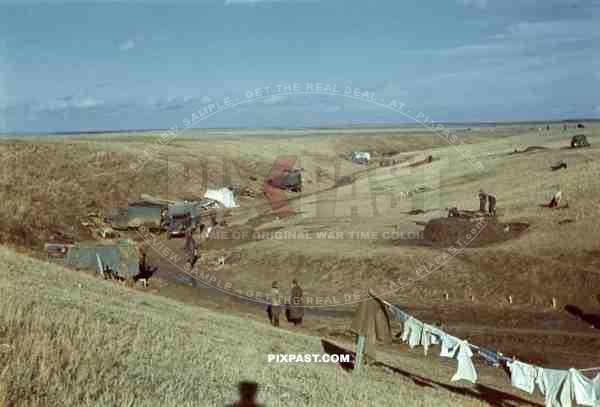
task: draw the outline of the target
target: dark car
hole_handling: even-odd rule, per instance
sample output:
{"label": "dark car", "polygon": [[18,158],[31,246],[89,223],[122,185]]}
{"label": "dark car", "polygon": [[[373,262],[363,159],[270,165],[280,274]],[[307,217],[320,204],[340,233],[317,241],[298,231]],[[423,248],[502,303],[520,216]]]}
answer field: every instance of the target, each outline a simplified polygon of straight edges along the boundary
{"label": "dark car", "polygon": [[185,235],[185,231],[190,227],[196,227],[199,225],[201,217],[198,208],[198,203],[187,203],[183,204],[179,204],[169,205],[167,219],[167,238],[169,239],[175,236],[181,236]]}
{"label": "dark car", "polygon": [[588,138],[584,135],[579,134],[581,135],[576,135],[572,137],[571,143],[571,147],[573,148],[582,147],[589,147],[590,145]]}
{"label": "dark car", "polygon": [[192,216],[188,213],[183,214],[179,214],[175,215],[169,217],[167,229],[167,239],[174,237],[184,236],[187,229],[192,226]]}

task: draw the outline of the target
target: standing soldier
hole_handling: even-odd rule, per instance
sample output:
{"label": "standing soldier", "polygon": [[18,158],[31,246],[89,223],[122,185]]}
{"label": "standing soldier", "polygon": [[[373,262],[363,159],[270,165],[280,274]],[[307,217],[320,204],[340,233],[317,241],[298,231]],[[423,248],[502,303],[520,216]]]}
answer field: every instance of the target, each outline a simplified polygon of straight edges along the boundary
{"label": "standing soldier", "polygon": [[489,213],[490,216],[496,216],[496,195],[493,193],[488,193],[487,195],[488,199],[488,203]]}
{"label": "standing soldier", "polygon": [[161,208],[160,217],[160,227],[161,231],[165,230],[166,232],[168,224],[167,218],[168,214],[168,209],[166,208]]}
{"label": "standing soldier", "polygon": [[271,324],[275,327],[279,327],[279,320],[280,312],[281,298],[278,287],[278,282],[273,280],[271,292],[270,316]]}
{"label": "standing soldier", "polygon": [[487,195],[483,190],[484,189],[480,189],[479,194],[480,207],[479,211],[485,213],[486,211],[486,205],[488,200],[488,196]]}
{"label": "standing soldier", "polygon": [[190,268],[192,268],[198,259],[198,252],[197,245],[193,237],[193,227],[187,227],[185,234],[185,243],[184,250],[187,259],[187,263],[190,264]]}
{"label": "standing soldier", "polygon": [[291,292],[291,303],[289,307],[289,315],[288,320],[295,325],[301,324],[304,316],[304,310],[302,296],[303,298],[303,291],[296,279],[294,279]]}

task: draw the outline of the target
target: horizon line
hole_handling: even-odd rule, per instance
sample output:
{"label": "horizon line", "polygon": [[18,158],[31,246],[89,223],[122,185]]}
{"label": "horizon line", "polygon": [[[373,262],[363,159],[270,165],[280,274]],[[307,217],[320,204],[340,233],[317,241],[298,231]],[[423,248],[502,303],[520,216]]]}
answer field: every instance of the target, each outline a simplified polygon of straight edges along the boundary
{"label": "horizon line", "polygon": [[[193,130],[216,131],[233,130],[240,131],[244,130],[248,131],[275,130],[289,131],[316,130],[365,129],[376,127],[387,128],[416,127],[416,123],[347,123],[347,124],[298,127],[282,127],[278,126],[268,127],[219,127],[193,128]],[[600,118],[571,118],[567,119],[556,119],[546,120],[542,119],[526,120],[484,121],[454,121],[436,122],[436,124],[456,126],[485,126],[537,124],[542,123],[547,124],[551,124],[581,122],[600,122]],[[52,131],[0,131],[0,135],[4,136],[15,135],[25,136],[28,135],[66,135],[89,134],[133,133],[146,132],[157,132],[171,130],[167,128],[142,128],[140,129],[112,129],[84,130]]]}

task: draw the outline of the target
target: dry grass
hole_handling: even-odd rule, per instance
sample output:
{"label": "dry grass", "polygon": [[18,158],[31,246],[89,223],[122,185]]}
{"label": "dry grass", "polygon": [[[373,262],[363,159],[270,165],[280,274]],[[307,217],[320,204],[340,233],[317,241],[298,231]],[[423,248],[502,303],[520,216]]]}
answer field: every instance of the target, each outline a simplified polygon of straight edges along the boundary
{"label": "dry grass", "polygon": [[[141,293],[100,280],[20,256],[0,246],[0,390],[0,406],[81,406],[85,405],[112,406],[222,406],[236,399],[236,384],[243,380],[255,380],[261,387],[258,400],[270,406],[363,406],[367,405],[396,406],[399,400],[411,405],[481,405],[474,399],[460,395],[461,387],[448,386],[452,391],[436,385],[426,390],[403,377],[375,367],[366,370],[362,377],[354,377],[334,364],[307,363],[303,364],[267,363],[267,355],[275,353],[322,354],[319,338],[271,328],[267,325],[222,314]],[[425,370],[437,371],[425,380],[447,380],[453,368],[436,359],[430,361],[439,368],[423,367],[422,361],[381,354],[380,358],[392,366],[423,374]]]}
{"label": "dry grass", "polygon": [[[328,135],[315,134],[302,137],[295,135],[291,137],[254,135],[243,138],[234,132],[230,134],[195,132],[190,130],[163,147],[153,159],[137,175],[130,167],[145,150],[154,152],[160,137],[159,133],[124,135],[100,135],[82,138],[66,137],[19,139],[5,139],[0,142],[0,164],[3,169],[0,180],[0,199],[3,203],[3,209],[0,213],[0,242],[39,248],[46,241],[70,241],[89,238],[89,231],[80,227],[80,222],[90,212],[100,212],[107,215],[112,208],[126,204],[127,200],[139,198],[140,192],[174,197],[201,196],[207,187],[218,187],[231,183],[242,183],[258,191],[278,155],[322,156],[311,163],[297,161],[297,165],[318,165],[319,161],[325,160],[328,167],[332,162],[325,157],[336,158],[341,148],[346,154],[349,144],[365,148],[365,140],[375,140],[370,149],[402,151],[419,146],[419,141],[430,145],[441,145],[445,142],[437,136],[387,135],[380,139],[373,135],[345,135],[341,139]],[[260,157],[255,168],[247,161],[247,157]],[[267,204],[259,195],[258,205]],[[334,179],[335,174],[330,174],[329,179]]]}
{"label": "dry grass", "polygon": [[[207,186],[180,178],[184,162],[193,169],[198,157],[221,155],[235,162],[242,178],[257,175],[252,184],[257,190],[278,154],[301,154],[334,157],[358,148],[389,154],[436,148],[436,154],[448,158],[431,166],[440,169],[440,183],[414,201],[395,210],[396,217],[334,217],[336,209],[347,213],[355,204],[375,203],[373,195],[385,189],[434,183],[435,178],[425,165],[395,177],[388,172],[383,178],[362,172],[358,177],[362,187],[355,196],[349,186],[292,201],[297,212],[318,213],[318,217],[302,217],[272,225],[268,204],[260,199],[245,201],[236,218],[241,226],[290,230],[361,231],[418,230],[414,222],[435,215],[435,211],[420,215],[408,215],[413,205],[429,211],[450,206],[475,208],[479,187],[496,192],[501,220],[530,223],[528,231],[517,239],[492,246],[466,249],[432,275],[390,297],[405,304],[421,306],[438,305],[444,293],[450,293],[449,306],[470,304],[470,295],[477,296],[476,308],[504,311],[506,295],[515,296],[514,312],[524,314],[546,308],[556,294],[561,305],[571,301],[581,306],[595,304],[600,280],[597,243],[600,217],[599,149],[561,150],[571,134],[558,133],[548,138],[512,127],[496,132],[508,137],[492,138],[484,131],[472,131],[470,151],[484,163],[486,170],[479,175],[467,161],[436,136],[403,132],[393,135],[350,134],[339,138],[323,134],[277,136],[260,134],[188,135],[171,143],[135,177],[129,166],[143,150],[152,144],[157,135],[95,137],[91,139],[40,140],[7,140],[0,143],[1,185],[0,242],[37,249],[47,240],[60,241],[89,237],[89,231],[80,227],[80,220],[89,212],[107,212],[144,192],[165,195],[198,194]],[[443,362],[403,355],[382,354],[382,360],[435,382],[432,387],[415,385],[416,379],[372,368],[359,380],[330,365],[277,365],[265,363],[268,353],[321,353],[318,338],[278,331],[261,324],[182,305],[40,263],[0,247],[0,367],[0,406],[35,405],[222,405],[235,399],[235,386],[239,380],[254,380],[263,386],[260,399],[268,405],[398,405],[398,400],[410,405],[465,405],[489,396],[440,385],[451,376],[452,367]],[[214,272],[241,289],[266,290],[271,280],[291,281],[292,275],[300,278],[307,296],[338,296],[368,287],[388,286],[388,280],[410,275],[440,254],[440,250],[407,242],[343,240],[225,242],[240,252],[240,262]],[[230,181],[227,167],[213,162],[200,183],[218,185]],[[537,206],[549,199],[559,183],[570,208],[554,212]],[[267,210],[255,225],[245,224],[244,213],[251,205]],[[549,149],[514,155],[506,154],[523,145],[544,145]],[[549,165],[566,158],[569,169],[551,173]],[[246,155],[262,155],[255,171],[242,158]],[[359,170],[346,164],[341,174]],[[597,136],[596,126],[584,131]],[[575,220],[559,226],[564,219]]]}

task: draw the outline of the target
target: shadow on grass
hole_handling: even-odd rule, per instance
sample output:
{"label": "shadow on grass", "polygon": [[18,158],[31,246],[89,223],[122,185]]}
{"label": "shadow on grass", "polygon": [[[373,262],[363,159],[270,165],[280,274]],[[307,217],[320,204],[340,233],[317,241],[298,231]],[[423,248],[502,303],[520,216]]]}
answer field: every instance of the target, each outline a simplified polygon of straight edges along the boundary
{"label": "shadow on grass", "polygon": [[350,362],[341,362],[343,361],[338,362],[339,366],[343,368],[344,370],[349,371],[353,370],[354,368],[355,353],[342,348],[335,344],[326,340],[322,339],[321,341],[324,352],[330,355],[350,355]]}
{"label": "shadow on grass", "polygon": [[232,404],[227,405],[227,407],[261,407],[256,400],[258,389],[258,384],[255,382],[244,381],[239,383],[238,387],[239,391],[239,401]]}
{"label": "shadow on grass", "polygon": [[[370,366],[377,367],[381,367],[400,375],[413,381],[413,383],[421,387],[434,388],[441,388],[456,394],[473,398],[485,402],[490,405],[496,407],[509,407],[526,405],[529,406],[543,406],[543,404],[535,403],[519,397],[481,384],[477,384],[470,388],[455,386],[443,383],[426,378],[389,365],[381,362],[372,362]],[[322,339],[321,341],[325,352],[331,355],[335,354],[340,355],[350,355],[351,362],[339,362],[339,365],[345,370],[352,370],[354,366],[354,361],[355,353],[342,348],[331,342]]]}
{"label": "shadow on grass", "polygon": [[600,314],[592,314],[584,313],[582,309],[574,305],[569,304],[565,306],[565,309],[569,314],[578,318],[592,327],[596,329],[600,329]]}

